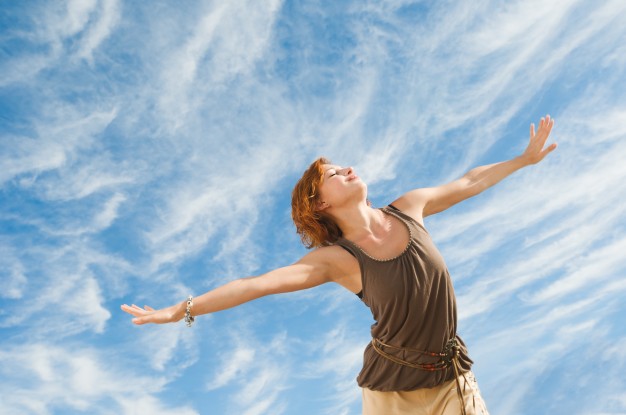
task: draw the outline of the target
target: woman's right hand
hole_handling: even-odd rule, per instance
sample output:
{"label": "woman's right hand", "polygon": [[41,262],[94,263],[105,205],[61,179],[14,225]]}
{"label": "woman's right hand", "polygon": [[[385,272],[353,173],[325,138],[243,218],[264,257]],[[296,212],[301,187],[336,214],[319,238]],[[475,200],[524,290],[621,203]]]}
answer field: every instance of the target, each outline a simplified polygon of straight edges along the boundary
{"label": "woman's right hand", "polygon": [[137,325],[142,325],[148,323],[160,324],[171,323],[179,321],[184,317],[186,309],[186,302],[184,302],[173,306],[162,309],[156,310],[146,305],[142,308],[133,304],[129,306],[124,303],[121,307],[122,310],[134,316],[132,322]]}

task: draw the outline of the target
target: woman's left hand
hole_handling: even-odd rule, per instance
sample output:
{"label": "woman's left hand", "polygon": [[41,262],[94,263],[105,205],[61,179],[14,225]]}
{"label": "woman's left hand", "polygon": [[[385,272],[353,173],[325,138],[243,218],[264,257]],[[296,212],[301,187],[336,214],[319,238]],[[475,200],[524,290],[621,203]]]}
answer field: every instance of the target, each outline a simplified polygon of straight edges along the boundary
{"label": "woman's left hand", "polygon": [[531,123],[530,130],[530,141],[525,151],[520,157],[529,165],[536,164],[545,158],[546,155],[553,151],[557,146],[556,142],[544,149],[544,146],[554,124],[554,120],[549,117],[551,116],[547,114],[545,118],[541,118],[537,132],[535,134],[535,125]]}

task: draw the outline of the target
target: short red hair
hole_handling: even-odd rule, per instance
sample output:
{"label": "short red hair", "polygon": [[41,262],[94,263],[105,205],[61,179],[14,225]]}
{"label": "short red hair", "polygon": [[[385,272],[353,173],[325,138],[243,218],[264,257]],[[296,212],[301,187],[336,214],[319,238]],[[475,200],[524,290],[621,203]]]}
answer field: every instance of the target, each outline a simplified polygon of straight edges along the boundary
{"label": "short red hair", "polygon": [[319,188],[323,180],[325,171],[323,165],[332,163],[327,159],[321,156],[311,164],[297,183],[292,192],[292,218],[303,243],[308,248],[332,245],[342,234],[341,230],[331,218],[316,209],[316,206],[319,200]]}

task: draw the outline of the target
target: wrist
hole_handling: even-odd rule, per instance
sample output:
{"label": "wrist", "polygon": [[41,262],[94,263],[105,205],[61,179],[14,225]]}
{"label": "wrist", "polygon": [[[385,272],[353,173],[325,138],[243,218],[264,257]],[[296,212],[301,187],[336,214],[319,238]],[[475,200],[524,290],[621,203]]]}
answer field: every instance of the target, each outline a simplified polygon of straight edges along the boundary
{"label": "wrist", "polygon": [[519,168],[522,168],[528,166],[532,164],[528,158],[524,155],[523,154],[514,158],[513,160],[517,165],[518,163]]}
{"label": "wrist", "polygon": [[192,316],[193,298],[190,294],[185,303],[185,311],[184,320],[187,326],[187,327],[191,327],[195,319],[193,315]]}
{"label": "wrist", "polygon": [[184,301],[180,303],[173,306],[172,305],[171,321],[174,322],[178,322],[184,318],[185,317],[187,301]]}

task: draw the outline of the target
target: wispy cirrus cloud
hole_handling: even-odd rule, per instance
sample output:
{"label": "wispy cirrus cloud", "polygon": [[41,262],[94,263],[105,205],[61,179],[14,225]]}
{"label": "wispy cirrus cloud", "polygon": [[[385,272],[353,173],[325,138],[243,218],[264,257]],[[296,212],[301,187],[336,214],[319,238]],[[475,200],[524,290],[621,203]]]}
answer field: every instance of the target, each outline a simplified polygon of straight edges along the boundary
{"label": "wispy cirrus cloud", "polygon": [[287,346],[284,333],[278,335],[269,341],[268,345],[261,345],[245,327],[248,323],[238,324],[236,332],[232,331],[230,337],[231,343],[235,344],[234,350],[230,346],[217,353],[222,357],[220,366],[213,373],[206,386],[209,391],[216,390],[232,385],[237,385],[233,392],[229,393],[229,401],[226,406],[226,413],[240,413],[250,415],[259,415],[270,412],[280,414],[285,413],[288,407],[284,392],[289,389],[289,361],[284,359]]}
{"label": "wispy cirrus cloud", "polygon": [[171,414],[175,413],[194,414],[199,413],[188,407],[182,406],[173,408],[160,401],[156,396],[166,385],[166,379],[161,377],[136,376],[123,368],[111,363],[109,358],[100,352],[89,349],[71,349],[42,343],[23,347],[8,347],[0,351],[1,371],[5,379],[10,379],[12,383],[3,382],[0,386],[3,397],[3,410],[19,413],[30,413],[47,414],[65,410],[107,412],[100,410],[104,402],[125,413],[140,413]]}
{"label": "wispy cirrus cloud", "polygon": [[[127,284],[120,278],[120,274],[133,272],[133,268],[121,258],[103,254],[94,247],[77,241],[61,247],[43,245],[36,247],[24,246],[19,253],[15,252],[11,263],[27,277],[26,282],[17,281],[22,292],[27,291],[33,300],[31,306],[25,309],[16,306],[18,297],[4,310],[0,326],[6,328],[28,327],[30,339],[45,339],[52,335],[59,340],[84,332],[103,333],[111,314],[106,302],[110,295],[119,296],[125,291]],[[43,313],[47,315],[45,319],[34,318]],[[21,334],[10,336],[17,340],[21,339]],[[55,310],[51,314],[46,311]]]}
{"label": "wispy cirrus cloud", "polygon": [[[82,38],[77,52],[77,56],[88,61],[89,63],[93,64],[93,53],[109,36],[119,20],[119,4],[118,0],[103,0],[98,2],[98,17],[92,20],[95,22],[87,28],[86,32]],[[84,11],[78,1],[73,1],[74,5],[80,12]],[[80,17],[85,16],[82,12]]]}
{"label": "wispy cirrus cloud", "polygon": [[[0,293],[0,297],[10,299],[18,299],[23,297],[25,288],[27,284],[28,280],[24,272],[25,268],[23,264],[9,240],[0,239],[1,252],[0,257],[0,273],[1,277],[0,280],[4,288]],[[0,315],[5,313],[0,311]]]}
{"label": "wispy cirrus cloud", "polygon": [[239,1],[213,5],[205,11],[199,19],[193,18],[195,24],[190,34],[182,39],[183,45],[179,45],[169,50],[169,56],[165,57],[167,64],[160,76],[160,90],[156,98],[162,117],[162,127],[175,129],[184,128],[183,122],[197,117],[197,110],[205,106],[207,97],[213,95],[213,91],[227,86],[234,77],[241,76],[246,79],[258,61],[265,57],[272,34],[273,25],[280,8],[281,2],[277,0],[262,2]]}
{"label": "wispy cirrus cloud", "polygon": [[[20,23],[9,31],[9,39],[27,40],[28,44],[19,51],[13,50],[16,55],[0,67],[4,76],[0,81],[0,87],[29,82],[35,82],[42,71],[60,65],[63,59],[74,61],[78,58],[93,63],[93,53],[109,36],[119,20],[119,5],[117,0],[99,0],[76,1],[71,0],[65,3],[56,3],[34,8],[28,19],[23,19],[15,6],[7,10],[7,14],[15,18]],[[45,49],[43,54],[41,49],[43,45]]]}
{"label": "wispy cirrus cloud", "polygon": [[367,342],[367,338],[359,335],[357,331],[351,329],[347,321],[343,320],[327,331],[326,335],[315,344],[311,345],[312,349],[319,348],[316,352],[317,357],[313,362],[305,364],[303,372],[305,377],[332,379],[332,393],[320,402],[322,413],[331,414],[342,414],[353,413],[354,406],[360,406],[361,389],[354,387],[355,378],[363,359],[363,349]]}

